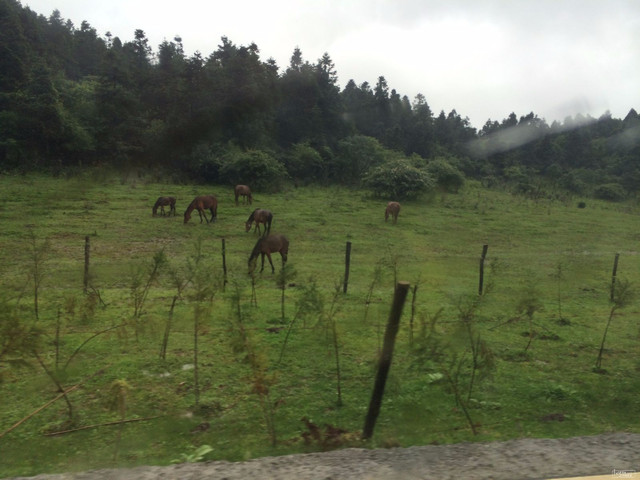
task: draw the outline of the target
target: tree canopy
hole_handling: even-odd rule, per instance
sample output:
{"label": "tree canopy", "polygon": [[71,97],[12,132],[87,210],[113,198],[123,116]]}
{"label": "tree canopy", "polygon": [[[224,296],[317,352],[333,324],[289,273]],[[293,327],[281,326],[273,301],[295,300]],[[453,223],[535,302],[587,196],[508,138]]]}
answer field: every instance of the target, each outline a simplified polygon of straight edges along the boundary
{"label": "tree canopy", "polygon": [[198,180],[225,183],[235,178],[234,169],[243,161],[262,166],[273,176],[278,171],[282,181],[361,184],[373,168],[387,169],[390,156],[397,160],[405,173],[412,171],[415,155],[432,165],[430,174],[440,187],[455,191],[467,177],[512,185],[519,190],[538,181],[578,193],[618,200],[637,193],[640,185],[640,118],[633,108],[624,119],[614,119],[607,111],[598,119],[579,115],[550,124],[532,112],[519,117],[513,112],[500,121],[488,119],[479,131],[458,111],[433,113],[422,93],[412,100],[393,89],[382,74],[373,85],[349,80],[340,90],[337,69],[328,52],[314,62],[306,60],[300,47],[294,47],[289,65],[281,69],[273,59],[262,59],[257,44],[238,45],[226,36],[208,57],[199,52],[187,57],[180,36],[164,41],[154,50],[142,29],[134,30],[133,39],[123,41],[107,32],[103,37],[85,20],[77,28],[56,9],[48,18],[13,0],[0,0],[0,171],[45,170],[95,165],[128,166],[153,166]]}

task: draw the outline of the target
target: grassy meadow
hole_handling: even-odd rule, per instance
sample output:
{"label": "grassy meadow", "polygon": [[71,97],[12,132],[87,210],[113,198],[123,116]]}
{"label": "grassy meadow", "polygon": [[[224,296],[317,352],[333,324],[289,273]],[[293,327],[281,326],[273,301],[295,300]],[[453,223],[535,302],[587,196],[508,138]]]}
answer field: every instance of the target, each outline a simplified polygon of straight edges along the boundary
{"label": "grassy meadow", "polygon": [[[0,356],[0,477],[207,459],[234,460],[352,446],[387,447],[531,437],[563,437],[617,431],[640,432],[639,309],[640,265],[639,205],[606,203],[590,199],[534,200],[469,184],[462,192],[403,203],[397,224],[383,222],[386,201],[351,189],[305,187],[274,194],[256,192],[252,206],[234,204],[232,187],[164,184],[133,176],[112,177],[89,173],[78,177],[0,176],[0,321],[40,329],[42,337],[29,354]],[[365,444],[359,440],[368,406],[396,279],[410,283],[384,399],[373,438]],[[282,275],[279,254],[273,257],[276,275],[268,267],[251,282],[246,262],[258,236],[243,227],[253,207],[274,212],[272,231],[289,236],[289,261]],[[200,224],[197,212],[186,226],[181,216],[193,196],[214,193],[219,201],[217,223]],[[177,196],[177,217],[151,216],[152,205],[159,195]],[[83,291],[85,236],[90,238],[90,276],[88,292]],[[348,291],[343,293],[346,242],[352,242]],[[485,243],[484,294],[478,297],[479,258]],[[615,254],[619,254],[615,301],[609,299]],[[595,368],[607,320],[611,319],[599,367]],[[71,387],[77,387],[20,424],[15,425]],[[159,355],[167,323],[171,322],[165,357]],[[224,239],[227,283],[223,282],[222,240]]]}

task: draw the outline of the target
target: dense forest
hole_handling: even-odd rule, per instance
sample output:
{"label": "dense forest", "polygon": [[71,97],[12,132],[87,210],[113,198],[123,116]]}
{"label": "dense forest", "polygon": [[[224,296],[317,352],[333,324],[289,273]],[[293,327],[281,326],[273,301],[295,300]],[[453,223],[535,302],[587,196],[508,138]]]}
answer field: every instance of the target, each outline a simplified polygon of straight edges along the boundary
{"label": "dense forest", "polygon": [[254,180],[255,186],[273,188],[284,183],[338,183],[368,186],[381,195],[408,197],[434,186],[456,191],[469,177],[491,185],[504,185],[527,195],[546,195],[567,192],[615,200],[637,196],[640,185],[640,117],[632,107],[624,119],[615,119],[607,112],[597,119],[580,115],[549,124],[532,112],[520,117],[514,113],[500,121],[490,119],[478,130],[456,111],[434,113],[421,93],[411,100],[390,87],[382,75],[374,85],[349,80],[341,91],[335,66],[328,52],[314,63],[304,59],[301,49],[294,48],[288,65],[283,68],[272,59],[262,60],[257,44],[242,46],[223,36],[217,50],[205,57],[199,51],[187,57],[180,37],[160,43],[155,52],[142,29],[134,31],[134,39],[125,42],[107,32],[102,38],[86,20],[78,27],[55,10],[48,18],[13,0],[0,0],[0,173],[33,171],[72,172],[85,166],[150,168],[167,179],[223,183]]}

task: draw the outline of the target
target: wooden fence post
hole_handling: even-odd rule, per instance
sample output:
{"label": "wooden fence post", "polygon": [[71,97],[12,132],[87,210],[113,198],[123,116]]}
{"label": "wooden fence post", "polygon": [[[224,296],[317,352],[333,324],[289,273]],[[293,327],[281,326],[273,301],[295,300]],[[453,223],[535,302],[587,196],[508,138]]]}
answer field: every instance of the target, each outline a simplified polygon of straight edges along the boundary
{"label": "wooden fence post", "polygon": [[410,341],[410,345],[413,346],[413,333],[414,321],[416,310],[416,298],[418,286],[417,284],[413,286],[412,295],[411,307],[410,328],[409,337]]}
{"label": "wooden fence post", "polygon": [[86,295],[88,290],[89,278],[90,254],[90,238],[87,234],[85,237],[84,261],[84,274],[83,283],[84,287],[83,290]]}
{"label": "wooden fence post", "polygon": [[228,282],[227,276],[226,255],[226,245],[225,240],[226,239],[222,238],[222,256],[223,276],[224,280],[223,281],[223,293],[225,290],[225,288]]}
{"label": "wooden fence post", "polygon": [[399,328],[399,323],[403,308],[410,285],[408,282],[398,282],[396,286],[393,302],[385,333],[383,348],[379,362],[377,375],[364,426],[362,435],[362,439],[366,440],[371,438],[380,409],[384,392],[386,382],[392,359],[396,336]]}
{"label": "wooden fence post", "polygon": [[352,245],[350,241],[347,241],[346,245],[345,262],[345,273],[344,278],[343,293],[347,293],[348,282],[349,278],[350,261],[351,249],[351,245]]}
{"label": "wooden fence post", "polygon": [[488,245],[486,243],[483,247],[483,248],[480,260],[479,283],[479,287],[478,294],[481,296],[483,293],[484,271],[484,264],[488,249]]}
{"label": "wooden fence post", "polygon": [[620,254],[616,252],[615,256],[612,274],[611,286],[610,295],[610,300],[614,302],[615,292],[615,286],[617,271],[619,258]]}

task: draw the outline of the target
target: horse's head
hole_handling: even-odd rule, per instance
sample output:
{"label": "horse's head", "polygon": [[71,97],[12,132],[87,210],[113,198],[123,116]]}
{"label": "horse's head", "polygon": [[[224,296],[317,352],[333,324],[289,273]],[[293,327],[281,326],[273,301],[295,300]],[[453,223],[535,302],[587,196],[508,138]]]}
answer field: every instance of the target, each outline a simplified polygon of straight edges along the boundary
{"label": "horse's head", "polygon": [[188,223],[188,221],[189,221],[191,217],[190,213],[186,212],[184,215],[184,224]]}

